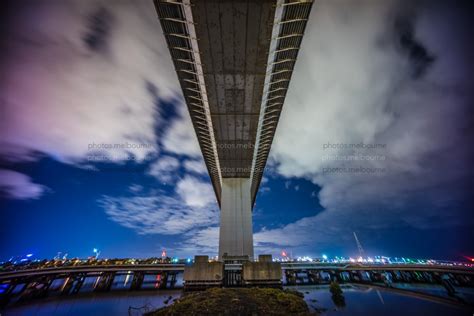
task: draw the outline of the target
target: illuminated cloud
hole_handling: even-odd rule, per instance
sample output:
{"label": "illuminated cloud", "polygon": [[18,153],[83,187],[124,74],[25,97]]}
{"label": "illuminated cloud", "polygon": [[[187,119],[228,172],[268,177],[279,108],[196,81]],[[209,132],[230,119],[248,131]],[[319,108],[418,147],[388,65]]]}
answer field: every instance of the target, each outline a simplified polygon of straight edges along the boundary
{"label": "illuminated cloud", "polygon": [[185,203],[190,207],[194,207],[201,208],[206,207],[213,204],[217,205],[213,189],[212,188],[208,181],[204,182],[192,176],[187,175],[177,183],[176,187],[176,191],[180,196]]}
{"label": "illuminated cloud", "polygon": [[192,177],[188,176],[178,182],[175,193],[171,193],[163,191],[152,191],[148,193],[140,191],[131,196],[117,197],[105,196],[99,200],[99,204],[103,207],[107,215],[111,220],[140,234],[154,234],[173,235],[185,233],[191,230],[205,227],[216,224],[219,219],[218,209],[214,199],[212,188],[209,183],[204,182]]}
{"label": "illuminated cloud", "polygon": [[[317,1],[310,19],[272,149],[271,156],[279,174],[288,177],[303,177],[320,186],[319,200],[325,211],[313,217],[305,218],[282,228],[258,232],[255,237],[258,243],[274,243],[291,246],[326,243],[330,240],[337,242],[356,228],[366,229],[409,225],[419,229],[465,225],[473,220],[458,206],[470,200],[466,182],[472,175],[472,151],[465,149],[472,136],[472,104],[474,88],[469,73],[464,66],[473,50],[463,39],[468,38],[466,29],[467,17],[459,8],[440,4],[410,5],[401,1]],[[353,149],[325,148],[325,144],[348,144],[371,143],[385,144],[382,149]],[[384,156],[385,160],[343,161],[334,157],[355,155]],[[378,168],[383,171],[371,173],[360,173],[339,168],[361,167],[371,170]],[[328,230],[340,231],[332,235]]]}
{"label": "illuminated cloud", "polygon": [[200,160],[187,160],[184,162],[184,166],[185,168],[188,172],[192,172],[198,174],[206,174],[209,172],[208,171],[204,162],[201,158]]}
{"label": "illuminated cloud", "polygon": [[28,199],[37,199],[50,189],[46,188],[48,187],[32,182],[31,178],[24,174],[10,170],[0,169],[0,195],[10,198],[23,200]]}
{"label": "illuminated cloud", "polygon": [[170,126],[163,135],[162,144],[165,150],[176,155],[182,155],[194,158],[201,158],[202,154],[200,150],[188,110],[184,105],[177,108],[178,116],[172,121]]}
{"label": "illuminated cloud", "polygon": [[173,180],[176,176],[176,171],[180,168],[180,164],[179,160],[173,157],[169,156],[160,156],[158,160],[151,164],[148,173],[163,182],[169,182]]}
{"label": "illuminated cloud", "polygon": [[159,154],[156,127],[161,124],[159,100],[177,100],[180,90],[163,35],[151,1],[136,3],[124,1],[115,4],[86,1],[68,1],[54,4],[47,1],[30,3],[26,1],[13,5],[12,12],[4,21],[9,34],[0,38],[0,47],[4,54],[1,61],[2,73],[0,92],[2,111],[0,122],[0,157],[14,162],[33,161],[47,156],[62,162],[95,170],[94,163],[122,163],[131,159],[140,163]]}
{"label": "illuminated cloud", "polygon": [[191,256],[199,254],[202,255],[216,256],[218,251],[219,230],[219,226],[212,226],[204,228],[193,230],[185,234],[185,238],[178,245],[174,247],[174,251],[179,254],[183,256]]}
{"label": "illuminated cloud", "polygon": [[143,161],[148,155],[157,153],[157,138],[155,128],[159,122],[158,99],[169,100],[179,95],[179,88],[169,54],[152,2],[133,2],[100,3],[88,1],[69,1],[56,3],[44,2],[21,2],[5,23],[10,33],[1,38],[0,46],[5,54],[2,58],[2,79],[0,87],[2,110],[0,153],[14,160],[29,159],[37,152],[67,163],[81,163],[88,159],[90,144],[105,144],[139,143],[152,144],[147,148],[124,148],[102,151],[111,161],[122,161],[132,154],[137,161]]}

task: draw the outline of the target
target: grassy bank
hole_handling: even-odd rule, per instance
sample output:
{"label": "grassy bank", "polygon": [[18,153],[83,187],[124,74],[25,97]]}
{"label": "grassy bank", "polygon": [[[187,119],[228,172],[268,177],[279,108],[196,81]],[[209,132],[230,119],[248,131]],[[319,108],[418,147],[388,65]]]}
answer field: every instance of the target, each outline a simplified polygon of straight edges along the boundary
{"label": "grassy bank", "polygon": [[178,315],[315,315],[310,313],[307,305],[303,298],[302,294],[292,291],[268,288],[243,288],[237,289],[214,288],[201,292],[190,293],[184,296],[169,306],[147,314],[147,316]]}

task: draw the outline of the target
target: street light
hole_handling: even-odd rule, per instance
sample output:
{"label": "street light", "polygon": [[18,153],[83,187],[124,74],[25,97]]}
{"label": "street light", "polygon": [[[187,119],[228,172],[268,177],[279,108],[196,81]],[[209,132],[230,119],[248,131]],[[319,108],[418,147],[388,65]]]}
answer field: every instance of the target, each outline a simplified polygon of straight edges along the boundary
{"label": "street light", "polygon": [[98,258],[100,254],[100,250],[96,249],[98,248],[93,248],[93,252],[95,253],[95,259],[97,259]]}

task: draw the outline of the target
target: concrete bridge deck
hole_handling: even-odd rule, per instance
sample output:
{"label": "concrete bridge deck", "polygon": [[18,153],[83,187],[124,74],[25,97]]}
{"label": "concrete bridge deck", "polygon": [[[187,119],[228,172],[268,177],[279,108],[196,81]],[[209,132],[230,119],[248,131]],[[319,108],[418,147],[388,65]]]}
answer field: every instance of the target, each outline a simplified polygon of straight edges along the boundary
{"label": "concrete bridge deck", "polygon": [[[186,266],[185,264],[121,264],[119,265],[95,265],[73,266],[52,268],[19,270],[15,271],[0,272],[0,282],[17,278],[34,276],[55,275],[74,273],[120,272],[135,271],[155,273],[165,271],[183,272]],[[468,275],[474,275],[474,268],[462,266],[440,265],[406,264],[374,264],[370,265],[364,264],[339,264],[317,263],[295,262],[283,262],[281,265],[282,270],[304,270],[327,271],[331,270],[340,271],[423,271],[443,273],[456,273]],[[239,270],[243,266],[240,264],[225,264],[225,270]]]}
{"label": "concrete bridge deck", "polygon": [[156,10],[182,90],[218,202],[221,208],[219,240],[219,256],[246,256],[253,259],[252,210],[277,126],[312,6],[312,0],[154,0]]}

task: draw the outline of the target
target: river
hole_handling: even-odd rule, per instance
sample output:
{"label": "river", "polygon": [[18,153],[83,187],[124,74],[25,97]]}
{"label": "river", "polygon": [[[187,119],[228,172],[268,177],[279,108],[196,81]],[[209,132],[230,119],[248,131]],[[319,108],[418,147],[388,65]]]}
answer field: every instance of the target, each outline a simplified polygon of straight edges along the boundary
{"label": "river", "polygon": [[[338,315],[382,315],[386,316],[427,315],[464,315],[469,316],[473,315],[474,310],[462,309],[454,306],[412,297],[368,286],[342,285],[345,299],[345,308],[336,308],[332,300],[327,286],[322,286],[306,286],[288,287],[297,290],[304,294],[305,300],[312,311],[319,310],[324,315],[331,316]],[[144,311],[151,310],[170,304],[175,299],[181,296],[181,290],[158,290],[152,291],[93,293],[86,293],[75,296],[59,298],[49,298],[33,301],[19,305],[13,306],[1,312],[1,315],[24,316],[45,316],[66,315],[70,316],[99,315],[116,315],[120,316],[141,315]],[[404,288],[415,289],[426,293],[439,294],[443,292],[437,287],[408,286]],[[467,289],[467,298],[472,299],[474,293],[473,289]]]}

